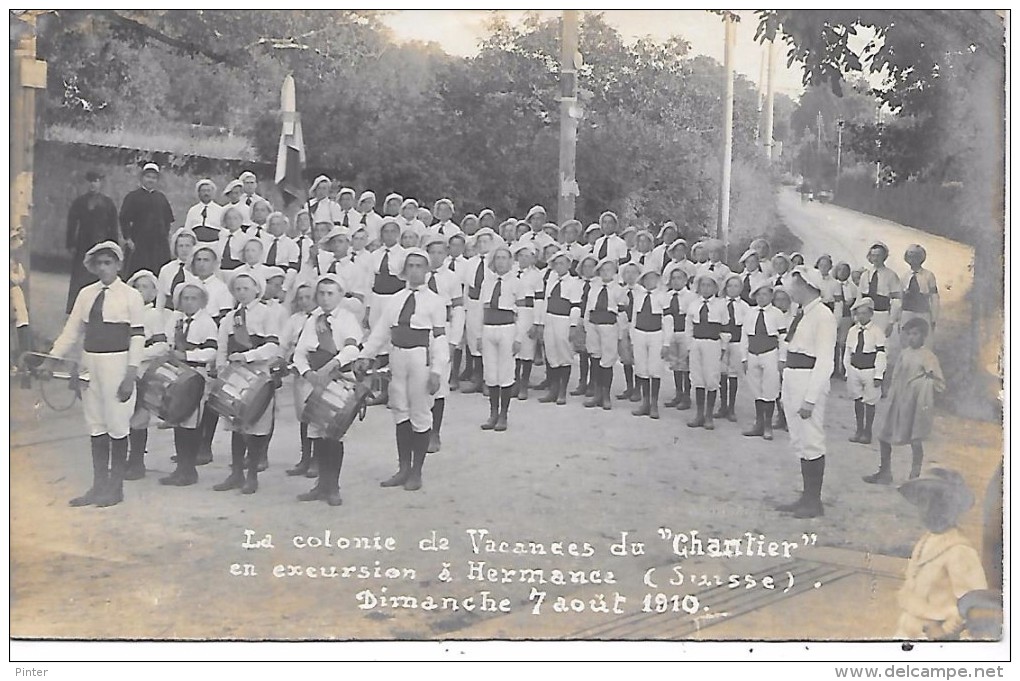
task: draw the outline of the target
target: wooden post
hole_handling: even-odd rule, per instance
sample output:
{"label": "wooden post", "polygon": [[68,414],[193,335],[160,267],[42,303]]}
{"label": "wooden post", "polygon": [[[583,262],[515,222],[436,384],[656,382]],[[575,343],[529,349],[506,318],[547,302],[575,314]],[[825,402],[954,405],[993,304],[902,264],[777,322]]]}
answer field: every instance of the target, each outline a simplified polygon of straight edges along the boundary
{"label": "wooden post", "polygon": [[774,40],[770,40],[767,45],[767,83],[765,113],[765,146],[767,159],[771,161],[773,157],[774,139],[774,126],[775,62],[775,47]]}
{"label": "wooden post", "polygon": [[723,144],[721,156],[721,174],[717,236],[724,243],[724,258],[728,256],[729,216],[732,154],[733,102],[734,92],[733,61],[733,45],[735,41],[735,25],[730,15],[724,16],[724,31],[725,35],[724,52],[725,86],[723,121],[722,125],[723,133]]}
{"label": "wooden post", "polygon": [[576,181],[576,151],[577,125],[580,114],[577,96],[577,77],[575,60],[578,54],[578,22],[576,10],[564,10],[562,17],[561,52],[560,135],[559,162],[559,184],[557,217],[560,225],[574,218],[576,205],[576,197],[579,193]]}

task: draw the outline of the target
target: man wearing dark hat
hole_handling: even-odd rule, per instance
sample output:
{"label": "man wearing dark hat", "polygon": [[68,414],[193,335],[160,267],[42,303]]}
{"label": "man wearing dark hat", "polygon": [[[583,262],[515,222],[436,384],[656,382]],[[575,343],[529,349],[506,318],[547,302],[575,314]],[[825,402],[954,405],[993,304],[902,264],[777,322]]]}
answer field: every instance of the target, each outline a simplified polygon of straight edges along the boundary
{"label": "man wearing dark hat", "polygon": [[163,265],[170,261],[169,238],[170,228],[174,218],[172,210],[166,196],[156,188],[161,173],[158,165],[150,162],[145,164],[142,170],[140,187],[125,195],[120,212],[119,220],[126,247],[129,253],[126,270],[128,276],[141,269],[158,272]]}
{"label": "man wearing dark hat", "polygon": [[66,306],[66,312],[70,313],[79,291],[86,285],[97,281],[96,277],[89,273],[84,264],[84,255],[91,247],[100,242],[108,240],[116,241],[118,237],[117,220],[117,209],[111,198],[101,193],[103,175],[95,170],[88,170],[85,176],[88,186],[86,193],[76,198],[72,203],[68,213],[67,224],[66,247],[72,254],[72,270]]}

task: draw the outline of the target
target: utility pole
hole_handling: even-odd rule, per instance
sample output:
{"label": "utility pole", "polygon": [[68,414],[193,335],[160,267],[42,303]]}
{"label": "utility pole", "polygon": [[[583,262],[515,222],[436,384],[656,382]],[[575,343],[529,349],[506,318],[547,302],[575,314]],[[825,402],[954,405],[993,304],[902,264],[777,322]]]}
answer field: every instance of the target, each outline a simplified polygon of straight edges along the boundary
{"label": "utility pole", "polygon": [[[13,53],[11,73],[11,143],[10,166],[11,175],[10,230],[21,229],[27,246],[31,241],[31,214],[33,187],[36,103],[36,90],[46,89],[47,63],[36,59],[36,22],[39,11],[31,10],[11,15],[12,35],[17,35]],[[26,274],[30,272],[30,247],[25,247],[23,264]]]}
{"label": "utility pole", "polygon": [[763,108],[765,97],[765,91],[766,85],[765,81],[766,75],[766,54],[763,47],[760,59],[760,68],[758,84],[756,93],[757,111],[756,124],[754,138],[757,147],[761,145],[761,132]]}
{"label": "utility pole", "polygon": [[774,115],[775,47],[774,40],[769,40],[767,46],[767,81],[765,115],[765,146],[767,159],[771,162],[773,158],[774,140]]}
{"label": "utility pole", "polygon": [[842,139],[845,122],[842,118],[837,120],[837,150],[835,188],[835,192],[838,193],[840,176],[841,174],[841,159]]}
{"label": "utility pole", "polygon": [[560,71],[561,75],[560,112],[559,185],[558,208],[557,217],[561,225],[566,221],[574,218],[576,198],[579,193],[575,175],[576,159],[577,124],[581,114],[578,103],[577,67],[580,60],[578,49],[578,19],[576,10],[564,10],[562,16],[561,51]]}
{"label": "utility pole", "polygon": [[724,17],[724,57],[725,87],[723,119],[723,145],[721,157],[721,175],[717,236],[724,244],[724,260],[728,255],[729,219],[732,152],[733,105],[734,89],[733,60],[733,47],[735,40],[735,25],[731,16],[728,12]]}

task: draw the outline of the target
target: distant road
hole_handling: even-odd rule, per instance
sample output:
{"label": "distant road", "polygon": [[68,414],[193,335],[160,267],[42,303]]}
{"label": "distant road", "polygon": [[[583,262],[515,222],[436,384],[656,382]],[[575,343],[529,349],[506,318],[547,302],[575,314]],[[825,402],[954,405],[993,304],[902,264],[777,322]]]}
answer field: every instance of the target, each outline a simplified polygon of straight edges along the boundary
{"label": "distant road", "polygon": [[882,241],[890,247],[889,266],[901,275],[909,268],[903,260],[903,254],[909,244],[918,243],[924,246],[928,255],[925,267],[933,271],[937,278],[943,301],[948,304],[961,302],[973,281],[973,248],[967,245],[873,216],[834,205],[815,202],[802,202],[798,193],[793,188],[783,187],[778,196],[779,211],[791,232],[801,239],[807,264],[813,264],[815,258],[824,253],[830,254],[836,262],[844,260],[855,266],[865,266],[868,246],[875,241]]}

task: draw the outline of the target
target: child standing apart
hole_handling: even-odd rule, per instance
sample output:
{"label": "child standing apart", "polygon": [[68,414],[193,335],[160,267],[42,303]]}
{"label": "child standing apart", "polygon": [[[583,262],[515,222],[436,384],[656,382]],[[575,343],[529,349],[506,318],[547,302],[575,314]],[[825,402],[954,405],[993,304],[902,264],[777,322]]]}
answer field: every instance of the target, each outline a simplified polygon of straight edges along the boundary
{"label": "child standing apart", "polygon": [[864,296],[851,307],[856,322],[849,331],[843,359],[847,374],[847,390],[854,403],[856,422],[856,431],[849,441],[864,444],[871,444],[875,410],[887,364],[884,333],[872,320],[874,313],[873,300]]}
{"label": "child standing apart", "polygon": [[913,479],[919,476],[923,459],[923,441],[931,435],[934,423],[934,393],[945,390],[945,382],[938,359],[932,351],[924,346],[929,330],[927,322],[919,317],[904,322],[902,329],[905,345],[894,367],[893,376],[882,402],[883,409],[880,415],[878,433],[880,445],[880,468],[876,473],[863,479],[869,483],[888,484],[892,483],[891,460],[892,446],[910,444],[912,452],[912,464],[909,477]]}

